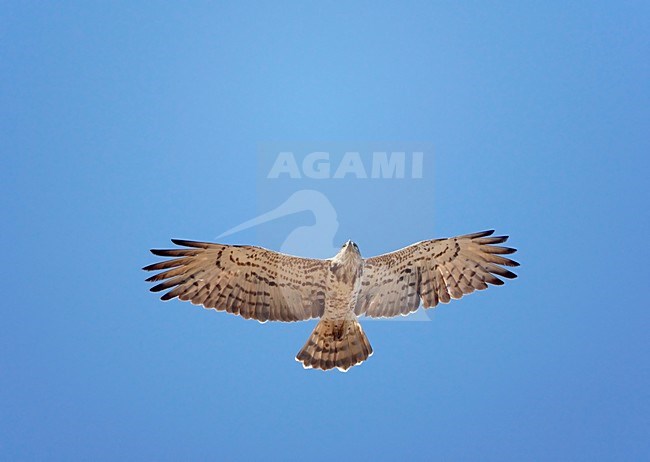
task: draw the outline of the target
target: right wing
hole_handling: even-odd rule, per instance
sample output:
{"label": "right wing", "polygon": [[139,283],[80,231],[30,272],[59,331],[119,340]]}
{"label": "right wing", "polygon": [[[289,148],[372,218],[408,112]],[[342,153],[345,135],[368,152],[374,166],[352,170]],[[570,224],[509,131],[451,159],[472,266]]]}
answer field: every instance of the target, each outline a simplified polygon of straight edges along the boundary
{"label": "right wing", "polygon": [[155,255],[175,258],[150,265],[142,268],[147,271],[166,270],[148,278],[147,282],[164,281],[149,290],[156,292],[168,290],[160,299],[167,300],[175,298],[218,310],[240,315],[247,319],[252,318],[262,322],[269,321],[298,321],[323,316],[328,262],[323,260],[301,258],[283,254],[258,247],[228,245],[172,239],[174,243],[187,248],[168,250],[150,250]]}

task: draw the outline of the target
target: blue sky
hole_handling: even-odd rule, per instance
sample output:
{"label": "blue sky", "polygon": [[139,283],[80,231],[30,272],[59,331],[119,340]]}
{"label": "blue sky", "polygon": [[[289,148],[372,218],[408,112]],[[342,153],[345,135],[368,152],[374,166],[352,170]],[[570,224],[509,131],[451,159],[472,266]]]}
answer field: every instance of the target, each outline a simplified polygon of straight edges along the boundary
{"label": "blue sky", "polygon": [[[7,460],[137,459],[302,460],[397,460],[639,460],[650,455],[650,314],[646,294],[650,104],[650,9],[646,1],[525,4],[521,2],[330,2],[317,6],[298,3],[194,2],[186,6],[149,2],[17,2],[0,7],[0,122],[2,231],[4,255],[0,369],[0,457]],[[428,322],[369,322],[364,325],[376,355],[347,373],[304,371],[293,359],[314,324],[261,324],[175,301],[163,304],[148,289],[141,267],[155,260],[147,249],[168,246],[170,237],[210,240],[283,200],[291,190],[315,187],[329,193],[340,217],[335,243],[354,238],[365,255],[382,253],[419,240],[493,228],[510,235],[522,264],[519,279],[435,309]],[[259,176],[263,147],[278,142],[287,146],[429,146],[422,180],[373,182],[269,183]],[[309,215],[299,213],[268,227],[229,236],[226,241],[278,246],[291,228],[311,223]]]}

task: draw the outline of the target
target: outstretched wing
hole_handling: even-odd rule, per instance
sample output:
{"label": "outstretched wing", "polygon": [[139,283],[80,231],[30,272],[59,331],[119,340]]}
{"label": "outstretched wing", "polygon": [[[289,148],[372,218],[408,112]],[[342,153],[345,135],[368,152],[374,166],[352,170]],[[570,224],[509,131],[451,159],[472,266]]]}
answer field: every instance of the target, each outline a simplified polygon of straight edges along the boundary
{"label": "outstretched wing", "polygon": [[486,289],[488,284],[501,285],[505,283],[496,276],[515,279],[516,275],[501,266],[519,266],[519,263],[500,255],[514,253],[516,249],[494,245],[507,241],[508,236],[489,237],[495,232],[491,230],[452,238],[423,241],[394,252],[371,258],[365,259],[360,293],[355,309],[355,314],[373,317],[391,317],[399,315],[406,315],[417,310],[421,299],[424,308],[435,307],[439,302],[448,303],[451,298],[457,299],[476,290]]}
{"label": "outstretched wing", "polygon": [[322,316],[324,309],[325,288],[327,261],[295,257],[252,246],[238,246],[179,240],[171,240],[176,244],[187,248],[168,250],[150,250],[155,255],[175,258],[150,265],[142,268],[147,271],[166,270],[147,278],[148,282],[163,281],[149,290],[154,292],[167,291],[160,299],[165,300],[177,298],[199,305],[262,321],[299,321]]}

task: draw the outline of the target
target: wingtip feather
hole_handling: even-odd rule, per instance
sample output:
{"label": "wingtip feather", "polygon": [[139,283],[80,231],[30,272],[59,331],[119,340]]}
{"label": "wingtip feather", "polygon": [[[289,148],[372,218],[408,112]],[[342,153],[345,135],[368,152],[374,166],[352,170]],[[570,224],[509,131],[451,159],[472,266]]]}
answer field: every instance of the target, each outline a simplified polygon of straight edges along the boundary
{"label": "wingtip feather", "polygon": [[195,248],[207,248],[209,245],[209,243],[197,241],[180,239],[171,239],[172,243],[176,244],[176,245]]}
{"label": "wingtip feather", "polygon": [[160,300],[165,301],[171,300],[172,299],[176,297],[178,295],[171,295],[173,291],[171,291],[164,294],[160,297]]}
{"label": "wingtip feather", "polygon": [[463,235],[458,237],[469,239],[475,239],[490,236],[496,231],[493,229],[489,230],[487,230],[479,232]]}

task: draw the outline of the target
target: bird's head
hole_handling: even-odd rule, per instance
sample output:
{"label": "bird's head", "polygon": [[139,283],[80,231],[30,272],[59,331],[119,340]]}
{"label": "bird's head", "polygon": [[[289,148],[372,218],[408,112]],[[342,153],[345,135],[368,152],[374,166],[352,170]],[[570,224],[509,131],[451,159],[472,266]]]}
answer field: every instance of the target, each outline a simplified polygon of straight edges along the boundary
{"label": "bird's head", "polygon": [[356,268],[362,263],[363,259],[361,255],[358,247],[355,243],[349,240],[344,244],[342,245],[340,251],[331,259],[335,267],[342,266],[348,268]]}
{"label": "bird's head", "polygon": [[357,244],[350,240],[348,240],[342,247],[340,253],[351,253],[355,254],[360,255],[360,252],[358,247]]}

